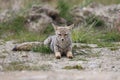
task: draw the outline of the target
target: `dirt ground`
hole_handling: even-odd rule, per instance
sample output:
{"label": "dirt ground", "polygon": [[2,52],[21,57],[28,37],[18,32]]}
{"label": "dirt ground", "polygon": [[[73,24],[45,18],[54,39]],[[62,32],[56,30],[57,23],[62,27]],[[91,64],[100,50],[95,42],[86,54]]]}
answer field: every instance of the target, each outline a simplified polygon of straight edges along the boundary
{"label": "dirt ground", "polygon": [[95,72],[91,71],[93,72],[89,71],[90,72],[82,71],[50,71],[46,72],[40,71],[36,72],[32,71],[29,71],[25,72],[1,72],[0,75],[1,76],[0,80],[120,80],[119,72]]}
{"label": "dirt ground", "polygon": [[12,49],[16,44],[14,44],[14,41],[11,41],[5,42],[1,40],[0,43],[0,80],[120,80],[120,48],[115,49],[103,48],[89,48],[79,49],[74,52],[75,57],[73,59],[69,59],[65,57],[63,57],[60,59],[55,59],[54,54],[47,54],[39,53],[31,51],[25,52],[27,51],[16,51],[18,52],[11,51]]}

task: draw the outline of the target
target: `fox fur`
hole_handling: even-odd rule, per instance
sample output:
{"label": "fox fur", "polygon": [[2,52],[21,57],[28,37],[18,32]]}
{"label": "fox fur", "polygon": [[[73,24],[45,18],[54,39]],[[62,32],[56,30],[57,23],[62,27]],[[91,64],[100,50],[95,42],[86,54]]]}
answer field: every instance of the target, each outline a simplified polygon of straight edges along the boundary
{"label": "fox fur", "polygon": [[58,26],[54,24],[51,25],[53,26],[55,31],[55,35],[51,36],[50,36],[46,39],[44,41],[44,45],[45,45],[49,46],[51,50],[55,53],[55,57],[58,59],[60,59],[62,55],[65,55],[69,58],[73,58],[72,49],[72,43],[71,34],[71,30],[74,26],[75,25],[65,26]]}

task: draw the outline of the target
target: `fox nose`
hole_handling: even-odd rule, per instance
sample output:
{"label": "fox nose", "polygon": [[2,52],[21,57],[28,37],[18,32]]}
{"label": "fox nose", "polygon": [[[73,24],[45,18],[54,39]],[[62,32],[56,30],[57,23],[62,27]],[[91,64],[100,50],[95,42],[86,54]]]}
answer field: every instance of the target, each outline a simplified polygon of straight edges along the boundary
{"label": "fox nose", "polygon": [[64,41],[64,39],[61,40]]}

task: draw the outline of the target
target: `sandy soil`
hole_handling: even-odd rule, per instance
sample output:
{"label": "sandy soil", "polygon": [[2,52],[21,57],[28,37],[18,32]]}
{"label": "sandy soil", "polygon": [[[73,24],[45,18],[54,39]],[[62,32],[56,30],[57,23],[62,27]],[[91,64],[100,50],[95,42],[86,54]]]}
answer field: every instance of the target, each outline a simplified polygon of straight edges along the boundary
{"label": "sandy soil", "polygon": [[78,49],[75,53],[75,57],[73,59],[69,59],[65,57],[64,57],[60,59],[55,59],[54,54],[48,54],[38,53],[30,51],[29,52],[21,51],[14,52],[10,50],[15,46],[15,45],[13,41],[3,42],[5,41],[0,41],[0,80],[120,80],[120,49],[112,50],[108,48],[89,48],[91,49],[86,48],[82,49]]}

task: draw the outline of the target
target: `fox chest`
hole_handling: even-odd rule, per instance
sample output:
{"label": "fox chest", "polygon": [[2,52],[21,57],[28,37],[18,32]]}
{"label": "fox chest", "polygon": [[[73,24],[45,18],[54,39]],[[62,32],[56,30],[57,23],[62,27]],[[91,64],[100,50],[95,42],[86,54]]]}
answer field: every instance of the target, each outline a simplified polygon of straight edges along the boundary
{"label": "fox chest", "polygon": [[69,50],[71,43],[69,42],[63,42],[55,45],[57,46],[59,51],[61,52],[65,52]]}

